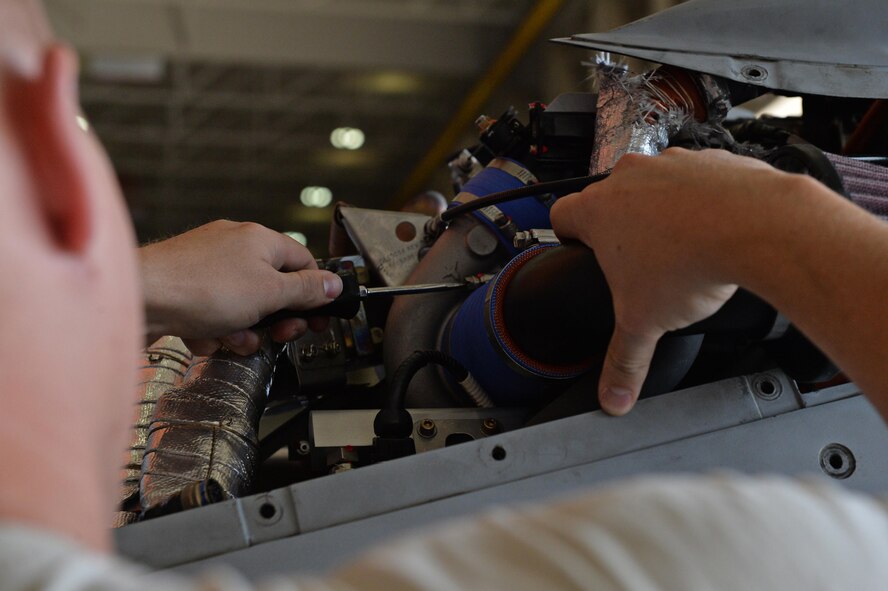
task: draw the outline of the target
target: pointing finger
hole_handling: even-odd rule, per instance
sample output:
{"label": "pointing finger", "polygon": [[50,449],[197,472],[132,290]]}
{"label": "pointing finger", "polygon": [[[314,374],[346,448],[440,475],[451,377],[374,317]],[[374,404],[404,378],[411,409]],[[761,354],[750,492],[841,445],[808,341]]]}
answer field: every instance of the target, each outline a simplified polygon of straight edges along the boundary
{"label": "pointing finger", "polygon": [[603,410],[611,415],[620,416],[630,411],[637,400],[648,371],[660,335],[654,334],[637,335],[626,332],[618,326],[615,330],[610,342],[599,382],[599,399]]}

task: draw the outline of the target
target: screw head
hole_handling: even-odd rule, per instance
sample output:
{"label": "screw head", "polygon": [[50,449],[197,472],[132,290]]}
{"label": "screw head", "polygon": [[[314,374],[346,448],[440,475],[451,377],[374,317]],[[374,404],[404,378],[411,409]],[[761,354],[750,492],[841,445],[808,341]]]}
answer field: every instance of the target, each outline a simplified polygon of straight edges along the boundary
{"label": "screw head", "polygon": [[482,432],[488,435],[499,433],[501,429],[500,425],[496,419],[492,418],[487,418],[482,421]]}
{"label": "screw head", "polygon": [[432,438],[436,435],[437,431],[436,425],[434,421],[430,419],[423,419],[419,425],[418,431],[420,436],[424,438]]}

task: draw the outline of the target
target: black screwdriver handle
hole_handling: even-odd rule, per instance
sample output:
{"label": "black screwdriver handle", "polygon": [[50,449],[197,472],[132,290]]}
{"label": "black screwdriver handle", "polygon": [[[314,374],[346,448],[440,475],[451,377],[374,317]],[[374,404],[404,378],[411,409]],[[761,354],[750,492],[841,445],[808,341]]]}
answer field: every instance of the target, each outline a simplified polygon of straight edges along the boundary
{"label": "black screwdriver handle", "polygon": [[360,294],[360,289],[356,274],[352,271],[340,271],[336,273],[341,277],[343,287],[341,294],[330,303],[320,307],[306,310],[293,310],[287,309],[279,310],[265,317],[251,328],[255,329],[268,327],[282,320],[294,318],[331,317],[350,319],[355,317],[358,313],[361,301]]}

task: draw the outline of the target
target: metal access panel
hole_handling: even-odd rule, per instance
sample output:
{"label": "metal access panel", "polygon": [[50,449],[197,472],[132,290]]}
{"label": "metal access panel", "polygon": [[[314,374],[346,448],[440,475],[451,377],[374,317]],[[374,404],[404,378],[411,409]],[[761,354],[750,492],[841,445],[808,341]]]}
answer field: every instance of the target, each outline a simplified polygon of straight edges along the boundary
{"label": "metal access panel", "polygon": [[819,474],[856,490],[872,493],[888,492],[888,431],[877,412],[852,383],[801,395],[786,375],[776,371],[730,379],[644,400],[626,417],[614,418],[597,411],[309,481],[273,491],[124,527],[116,532],[120,553],[154,568],[193,573],[221,563],[237,569],[254,579],[285,573],[316,574],[336,568],[362,552],[406,532],[503,504],[538,502],[575,494],[605,482],[649,473],[704,473],[718,470],[795,475]]}

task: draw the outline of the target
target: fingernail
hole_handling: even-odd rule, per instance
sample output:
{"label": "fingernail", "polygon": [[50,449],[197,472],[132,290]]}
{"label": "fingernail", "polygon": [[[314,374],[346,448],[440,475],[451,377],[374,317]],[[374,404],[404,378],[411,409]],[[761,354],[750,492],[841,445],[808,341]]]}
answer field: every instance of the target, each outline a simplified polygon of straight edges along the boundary
{"label": "fingernail", "polygon": [[625,388],[613,387],[606,387],[600,394],[600,402],[603,409],[612,414],[622,414],[628,411],[631,407],[633,400],[633,395],[631,390]]}
{"label": "fingernail", "polygon": [[324,276],[324,283],[325,293],[328,298],[334,298],[340,295],[343,287],[341,278],[337,275],[331,273],[331,274]]}

